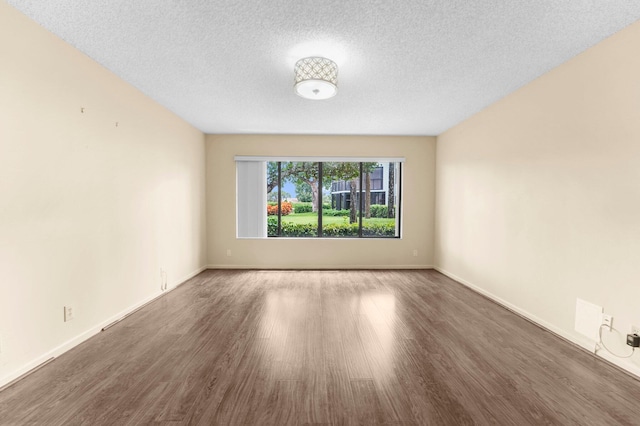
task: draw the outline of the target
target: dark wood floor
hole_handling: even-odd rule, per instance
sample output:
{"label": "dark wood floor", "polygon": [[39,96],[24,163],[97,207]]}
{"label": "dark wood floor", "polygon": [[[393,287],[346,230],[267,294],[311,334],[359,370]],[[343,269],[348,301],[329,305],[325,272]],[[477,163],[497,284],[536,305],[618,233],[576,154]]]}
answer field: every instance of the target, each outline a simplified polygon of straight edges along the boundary
{"label": "dark wood floor", "polygon": [[497,424],[502,425],[640,425],[640,382],[434,271],[206,271],[113,327],[68,352],[41,369],[0,393],[0,425],[95,425],[162,424],[249,425],[354,424],[433,425]]}

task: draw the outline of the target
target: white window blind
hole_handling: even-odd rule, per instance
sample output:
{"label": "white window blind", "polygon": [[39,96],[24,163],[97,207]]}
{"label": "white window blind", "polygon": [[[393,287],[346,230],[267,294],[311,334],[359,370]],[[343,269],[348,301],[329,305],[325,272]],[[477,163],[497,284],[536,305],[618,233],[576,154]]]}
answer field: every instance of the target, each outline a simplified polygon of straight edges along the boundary
{"label": "white window blind", "polygon": [[237,186],[236,190],[237,198],[237,238],[256,238],[267,237],[267,216],[266,207],[267,203],[266,182],[266,163],[263,161],[237,161],[236,165],[237,173]]}

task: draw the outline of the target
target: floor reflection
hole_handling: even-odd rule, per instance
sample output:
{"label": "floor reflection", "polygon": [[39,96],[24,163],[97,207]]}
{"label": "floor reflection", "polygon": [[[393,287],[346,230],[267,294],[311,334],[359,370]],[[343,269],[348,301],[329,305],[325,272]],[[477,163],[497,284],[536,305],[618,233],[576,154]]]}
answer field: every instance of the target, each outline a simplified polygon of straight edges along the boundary
{"label": "floor reflection", "polygon": [[396,330],[396,297],[390,293],[375,291],[364,291],[356,293],[317,292],[277,289],[268,292],[265,296],[263,314],[260,319],[257,336],[264,348],[263,365],[277,380],[295,380],[314,375],[330,374],[332,369],[346,370],[349,379],[373,379],[386,382],[394,377],[394,361],[399,334]]}

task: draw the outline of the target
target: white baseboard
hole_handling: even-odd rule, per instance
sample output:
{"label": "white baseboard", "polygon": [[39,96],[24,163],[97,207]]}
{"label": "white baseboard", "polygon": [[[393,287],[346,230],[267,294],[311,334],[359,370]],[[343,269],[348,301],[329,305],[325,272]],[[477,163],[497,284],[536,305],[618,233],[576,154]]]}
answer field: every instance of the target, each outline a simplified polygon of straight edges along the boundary
{"label": "white baseboard", "polygon": [[640,377],[640,367],[628,361],[616,357],[605,350],[601,350],[597,352],[596,351],[596,355],[607,361],[639,377]]}
{"label": "white baseboard", "polygon": [[0,379],[0,390],[42,364],[51,360],[51,358],[55,358],[87,340],[100,332],[105,327],[119,320],[148,303],[174,289],[183,283],[207,269],[205,265],[180,280],[175,281],[166,291],[158,291],[142,300],[111,316],[98,324],[91,327],[80,334],[45,353],[5,376]]}
{"label": "white baseboard", "polygon": [[235,269],[258,270],[381,270],[379,269],[390,270],[398,269],[405,270],[411,270],[434,269],[434,265],[425,265],[421,264],[409,265],[323,265],[313,264],[291,265],[240,265],[218,264],[207,265],[207,269]]}
{"label": "white baseboard", "polygon": [[205,265],[194,271],[179,279],[174,281],[171,285],[168,285],[169,289],[174,289],[181,285],[190,279],[210,268],[206,265]]}
{"label": "white baseboard", "polygon": [[632,363],[623,359],[619,359],[605,351],[600,351],[596,352],[596,343],[587,338],[579,338],[523,309],[467,281],[435,265],[434,269],[443,274],[476,292],[483,295],[504,307],[545,329],[599,357],[636,376],[640,377],[640,368]]}

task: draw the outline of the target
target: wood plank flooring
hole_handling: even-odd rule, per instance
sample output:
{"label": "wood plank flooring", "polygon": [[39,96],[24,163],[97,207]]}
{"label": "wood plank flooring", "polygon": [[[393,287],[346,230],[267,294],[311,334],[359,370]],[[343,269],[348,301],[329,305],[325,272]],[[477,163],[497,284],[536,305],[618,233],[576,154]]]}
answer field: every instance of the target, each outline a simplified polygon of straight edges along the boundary
{"label": "wood plank flooring", "polygon": [[530,323],[435,271],[228,271],[210,269],[0,393],[0,425],[18,425],[354,425],[640,425],[640,381]]}

